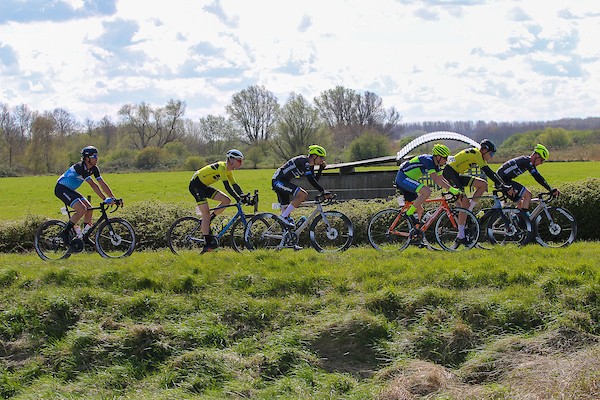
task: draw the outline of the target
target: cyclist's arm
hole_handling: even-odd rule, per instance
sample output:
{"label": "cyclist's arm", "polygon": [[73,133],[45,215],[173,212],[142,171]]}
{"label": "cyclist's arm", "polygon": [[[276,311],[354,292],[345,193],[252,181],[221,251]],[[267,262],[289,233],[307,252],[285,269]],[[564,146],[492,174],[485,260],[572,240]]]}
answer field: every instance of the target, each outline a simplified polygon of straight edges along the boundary
{"label": "cyclist's arm", "polygon": [[553,191],[551,187],[535,167],[533,170],[529,170],[531,174],[537,182],[547,190],[550,192]]}
{"label": "cyclist's arm", "polygon": [[[88,177],[87,179],[86,177],[86,182],[90,185],[93,191],[103,200],[107,197],[103,192],[99,185],[90,177]],[[107,187],[109,187],[101,180],[97,181],[102,185],[102,184]],[[109,188],[108,192],[112,193]],[[112,197],[114,196],[110,196],[108,197]]]}
{"label": "cyclist's arm", "polygon": [[487,178],[488,177],[493,181],[496,187],[500,187],[505,186],[505,185],[504,181],[500,178],[498,174],[491,169],[487,164],[480,169],[486,174]]}
{"label": "cyclist's arm", "polygon": [[232,186],[229,182],[229,181],[225,180],[223,183],[225,188],[230,195],[237,201],[239,201],[241,196],[244,193],[240,190],[242,189],[235,182]]}
{"label": "cyclist's arm", "polygon": [[[111,189],[106,182],[102,179],[98,179],[98,183],[103,192],[106,196],[107,197],[115,198],[115,197]],[[103,197],[101,196],[100,196],[101,198]]]}
{"label": "cyclist's arm", "polygon": [[317,181],[314,174],[312,173],[307,173],[306,176],[307,179],[311,185],[321,193],[325,193],[323,192],[325,191]]}
{"label": "cyclist's arm", "polygon": [[451,185],[441,174],[436,172],[432,170],[433,171],[429,171],[429,174],[433,182],[437,185],[445,189],[450,189]]}

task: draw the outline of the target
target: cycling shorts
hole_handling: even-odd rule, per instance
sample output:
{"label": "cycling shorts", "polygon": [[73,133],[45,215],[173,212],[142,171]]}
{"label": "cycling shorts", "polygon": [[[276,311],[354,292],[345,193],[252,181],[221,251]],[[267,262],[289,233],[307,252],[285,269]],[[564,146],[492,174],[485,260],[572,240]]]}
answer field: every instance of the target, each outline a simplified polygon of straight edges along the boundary
{"label": "cycling shorts", "polygon": [[448,165],[444,167],[442,176],[454,187],[462,190],[466,187],[471,187],[474,180],[479,178],[469,175],[464,174],[460,174],[452,167]]}
{"label": "cycling shorts", "polygon": [[201,182],[199,178],[197,177],[190,181],[189,188],[190,193],[193,195],[197,203],[198,204],[202,204],[207,203],[207,199],[209,198],[213,199],[218,190],[210,186],[208,186]]}
{"label": "cycling shorts", "polygon": [[67,187],[61,184],[56,184],[55,189],[55,195],[67,206],[72,207],[74,203],[80,199],[84,199],[84,196],[78,192]]}
{"label": "cycling shorts", "polygon": [[521,184],[517,182],[513,181],[505,181],[506,185],[511,185],[515,193],[513,196],[506,194],[506,197],[510,199],[511,201],[515,202],[519,201],[522,197],[526,190],[526,188]]}
{"label": "cycling shorts", "polygon": [[272,189],[277,193],[278,202],[282,205],[290,205],[290,197],[295,197],[300,187],[288,181],[282,180],[278,180],[274,179],[272,182]]}
{"label": "cycling shorts", "polygon": [[404,197],[405,201],[410,202],[414,201],[418,197],[417,193],[424,184],[418,181],[408,177],[403,173],[400,170],[396,177],[396,181],[395,181],[397,188],[402,194]]}

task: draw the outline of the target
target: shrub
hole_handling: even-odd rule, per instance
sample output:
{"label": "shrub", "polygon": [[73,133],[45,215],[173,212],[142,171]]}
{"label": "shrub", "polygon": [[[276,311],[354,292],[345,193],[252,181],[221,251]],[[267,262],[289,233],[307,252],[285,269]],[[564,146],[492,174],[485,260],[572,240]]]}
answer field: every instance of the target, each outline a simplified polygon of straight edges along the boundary
{"label": "shrub", "polygon": [[596,240],[600,239],[599,231],[595,224],[600,220],[600,178],[589,178],[586,180],[564,184],[561,188],[561,195],[554,203],[567,209],[575,216],[577,223],[577,240]]}
{"label": "shrub", "polygon": [[160,165],[163,152],[160,148],[156,147],[146,147],[138,153],[135,159],[135,166],[138,168],[148,170],[156,168]]}
{"label": "shrub", "polygon": [[195,171],[201,168],[207,164],[205,159],[203,157],[197,156],[188,156],[185,161],[184,164],[184,169],[188,171]]}

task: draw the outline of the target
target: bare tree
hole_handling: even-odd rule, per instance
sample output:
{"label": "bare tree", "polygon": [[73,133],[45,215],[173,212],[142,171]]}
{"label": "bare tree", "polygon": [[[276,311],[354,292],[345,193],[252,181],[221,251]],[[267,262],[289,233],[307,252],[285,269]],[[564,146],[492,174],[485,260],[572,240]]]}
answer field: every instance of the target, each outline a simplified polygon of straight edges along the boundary
{"label": "bare tree", "polygon": [[231,104],[226,106],[226,110],[230,118],[241,127],[247,143],[254,144],[259,141],[269,141],[272,131],[272,127],[276,120],[276,115],[279,109],[278,101],[273,94],[262,86],[251,86],[246,89],[234,94]]}
{"label": "bare tree", "polygon": [[143,102],[138,105],[126,105],[122,106],[118,113],[121,122],[124,126],[125,131],[130,137],[135,148],[142,149],[151,146],[163,147],[164,145],[181,137],[184,131],[184,126],[182,118],[185,113],[186,103],[178,100],[171,99],[165,107],[154,110],[148,105]]}
{"label": "bare tree", "polygon": [[284,159],[288,159],[296,155],[305,153],[308,146],[311,144],[317,143],[316,136],[322,124],[318,114],[318,110],[309,103],[302,95],[298,95],[291,93],[286,103],[282,108],[279,114],[277,124],[277,134],[278,140],[272,142],[273,147],[278,156]]}
{"label": "bare tree", "polygon": [[235,124],[231,121],[226,119],[222,116],[209,115],[199,120],[199,134],[201,139],[206,146],[206,154],[209,155],[223,154],[238,141],[241,135]]}
{"label": "bare tree", "polygon": [[25,138],[22,134],[16,123],[14,116],[7,103],[0,105],[0,130],[2,133],[3,144],[5,145],[3,151],[6,155],[9,167],[13,167],[13,162],[15,158],[22,150],[25,144]]}
{"label": "bare tree", "polygon": [[31,139],[28,146],[28,159],[31,169],[36,173],[43,173],[52,172],[53,158],[53,141],[55,134],[55,130],[54,119],[51,113],[45,112],[41,115],[35,115],[33,120],[31,133]]}
{"label": "bare tree", "polygon": [[80,129],[81,125],[77,121],[74,115],[70,113],[66,110],[61,108],[57,108],[52,111],[52,116],[54,120],[54,128],[56,133],[59,137],[63,138],[72,134],[76,132]]}
{"label": "bare tree", "polygon": [[319,97],[314,99],[316,105],[320,115],[331,129],[340,126],[347,126],[357,123],[357,112],[358,96],[354,90],[348,89],[338,86],[333,89],[322,92]]}

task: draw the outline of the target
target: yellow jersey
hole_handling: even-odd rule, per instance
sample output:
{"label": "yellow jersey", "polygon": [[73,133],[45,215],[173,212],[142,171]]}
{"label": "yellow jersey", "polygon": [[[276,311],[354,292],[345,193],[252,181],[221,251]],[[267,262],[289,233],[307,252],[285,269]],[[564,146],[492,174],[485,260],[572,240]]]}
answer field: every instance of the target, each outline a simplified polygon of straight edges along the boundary
{"label": "yellow jersey", "polygon": [[209,186],[217,181],[222,180],[229,182],[233,186],[236,182],[233,175],[233,170],[227,170],[226,161],[221,161],[208,165],[196,171],[192,177],[192,180],[198,177],[201,182],[206,185]]}
{"label": "yellow jersey", "polygon": [[449,160],[448,165],[452,167],[457,173],[461,174],[465,172],[469,169],[476,166],[482,168],[488,165],[484,159],[481,153],[478,149],[474,148],[469,148],[459,152],[454,156],[452,161]]}

